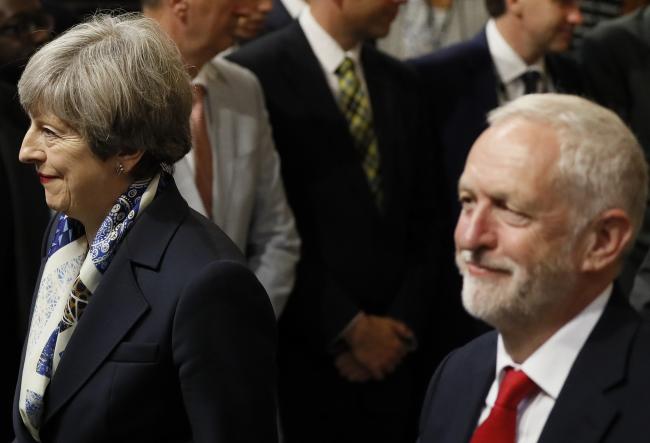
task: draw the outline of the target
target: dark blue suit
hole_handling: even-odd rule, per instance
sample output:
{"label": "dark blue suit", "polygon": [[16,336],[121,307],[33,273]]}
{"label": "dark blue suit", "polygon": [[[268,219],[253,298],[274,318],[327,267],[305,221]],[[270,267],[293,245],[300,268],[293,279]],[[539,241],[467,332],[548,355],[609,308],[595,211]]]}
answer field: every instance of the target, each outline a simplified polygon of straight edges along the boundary
{"label": "dark blue suit", "polygon": [[[646,443],[650,434],[650,422],[647,417],[650,397],[650,324],[641,320],[625,301],[620,293],[615,290],[601,318],[590,335],[574,363],[540,436],[539,443]],[[467,443],[476,427],[486,396],[495,376],[497,332],[489,332],[450,354],[439,367],[431,381],[424,404],[421,420],[419,443]]]}
{"label": "dark blue suit", "polygon": [[[172,182],[143,212],[123,241],[81,319],[46,393],[44,417],[40,434],[42,442],[84,443],[89,442],[253,442],[276,442],[276,330],[273,312],[267,296],[233,243],[214,225],[190,209]],[[19,381],[13,411],[17,442],[33,442],[18,413]]]}
{"label": "dark blue suit", "polygon": [[[487,127],[487,113],[498,106],[498,94],[500,83],[488,46],[485,29],[472,39],[440,50],[432,54],[415,59],[410,62],[422,76],[430,107],[430,121],[436,128],[437,135],[442,151],[447,197],[454,208],[451,219],[455,220],[459,210],[457,202],[457,183],[463,171],[466,158],[473,143]],[[580,76],[576,64],[567,57],[560,55],[547,55],[546,65],[554,86],[558,92],[579,93],[582,89]]]}

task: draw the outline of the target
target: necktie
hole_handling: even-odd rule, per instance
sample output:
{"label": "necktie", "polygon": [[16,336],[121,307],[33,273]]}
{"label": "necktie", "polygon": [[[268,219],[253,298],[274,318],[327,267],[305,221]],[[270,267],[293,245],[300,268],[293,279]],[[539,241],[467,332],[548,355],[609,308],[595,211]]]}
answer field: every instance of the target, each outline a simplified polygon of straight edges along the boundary
{"label": "necktie", "polygon": [[477,428],[472,437],[471,443],[516,443],[516,435],[517,409],[521,401],[535,393],[539,389],[536,385],[524,372],[507,368],[506,373],[500,385],[498,395],[495,403],[487,419]]}
{"label": "necktie", "polygon": [[212,159],[212,151],[206,125],[204,102],[206,91],[202,85],[193,85],[193,104],[190,119],[190,125],[194,155],[195,165],[195,182],[206,211],[207,217],[212,219],[212,188],[213,182]]}
{"label": "necktie", "polygon": [[523,73],[520,77],[524,84],[524,94],[537,93],[539,90],[539,83],[541,79],[541,73],[535,70],[531,70]]}
{"label": "necktie", "polygon": [[369,101],[356,74],[353,60],[346,57],[336,70],[340,91],[339,104],[348,122],[349,129],[361,158],[362,166],[371,191],[379,208],[383,207],[382,202],[381,178],[379,174],[380,158],[377,139],[374,130]]}

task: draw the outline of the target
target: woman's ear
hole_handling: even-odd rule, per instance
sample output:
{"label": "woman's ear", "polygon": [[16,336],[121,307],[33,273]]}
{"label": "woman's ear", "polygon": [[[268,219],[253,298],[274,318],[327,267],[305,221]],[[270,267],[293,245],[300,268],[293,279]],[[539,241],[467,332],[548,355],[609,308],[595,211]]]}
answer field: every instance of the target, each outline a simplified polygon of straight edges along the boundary
{"label": "woman's ear", "polygon": [[142,157],[145,152],[141,150],[139,150],[129,153],[122,153],[117,155],[116,159],[119,165],[121,165],[121,172],[127,174],[131,172],[135,167],[138,163]]}
{"label": "woman's ear", "polygon": [[599,271],[613,264],[618,264],[623,253],[632,238],[633,232],[633,228],[629,217],[626,212],[621,209],[610,209],[600,214],[597,219],[593,222],[586,236],[587,243],[584,255],[582,259],[581,269],[586,272],[590,272]]}

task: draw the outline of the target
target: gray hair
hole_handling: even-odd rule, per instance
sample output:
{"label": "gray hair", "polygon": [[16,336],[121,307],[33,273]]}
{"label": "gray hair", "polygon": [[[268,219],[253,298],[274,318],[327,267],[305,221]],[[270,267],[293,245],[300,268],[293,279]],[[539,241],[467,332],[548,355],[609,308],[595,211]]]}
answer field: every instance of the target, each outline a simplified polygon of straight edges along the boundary
{"label": "gray hair", "polygon": [[93,153],[103,160],[120,153],[145,152],[133,174],[138,179],[160,170],[161,164],[172,165],[190,150],[189,116],[192,104],[190,80],[175,44],[158,26],[154,21],[136,13],[115,16],[100,14],[74,27],[43,47],[30,59],[18,84],[21,105],[30,113],[51,113],[77,131],[89,144]]}
{"label": "gray hair", "polygon": [[488,120],[491,125],[497,125],[511,119],[517,118],[549,125],[555,130],[560,147],[560,157],[556,172],[555,183],[558,194],[566,196],[574,210],[577,231],[585,226],[597,215],[608,209],[616,208],[623,209],[631,219],[635,239],[642,224],[648,189],[648,169],[644,155],[636,138],[619,117],[611,111],[580,97],[560,94],[531,94],[519,98],[489,113]]}

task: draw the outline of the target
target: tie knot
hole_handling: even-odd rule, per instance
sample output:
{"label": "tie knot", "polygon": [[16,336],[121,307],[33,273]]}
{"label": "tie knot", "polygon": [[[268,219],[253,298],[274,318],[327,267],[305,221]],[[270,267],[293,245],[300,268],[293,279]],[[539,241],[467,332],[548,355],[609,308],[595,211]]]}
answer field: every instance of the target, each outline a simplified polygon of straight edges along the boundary
{"label": "tie knot", "polygon": [[529,70],[525,72],[520,76],[524,84],[524,94],[534,93],[538,92],[538,86],[541,79],[541,72],[534,70]]}
{"label": "tie knot", "polygon": [[513,368],[506,368],[506,373],[500,385],[498,395],[495,404],[507,409],[516,410],[521,401],[538,390],[537,385],[523,372],[519,370],[513,370]]}
{"label": "tie knot", "polygon": [[341,77],[349,73],[354,72],[354,67],[355,63],[354,62],[351,58],[347,57],[346,57],[337,68],[335,72],[337,76]]}

